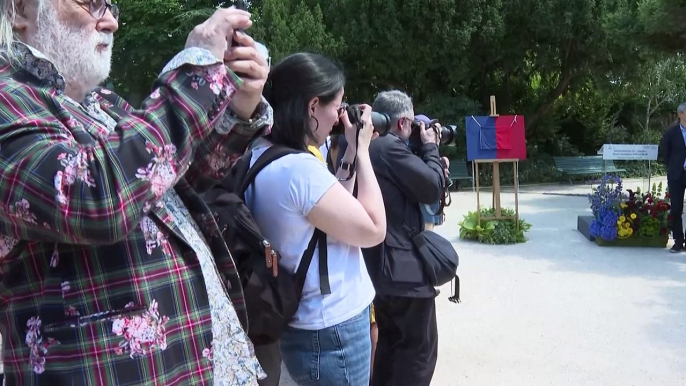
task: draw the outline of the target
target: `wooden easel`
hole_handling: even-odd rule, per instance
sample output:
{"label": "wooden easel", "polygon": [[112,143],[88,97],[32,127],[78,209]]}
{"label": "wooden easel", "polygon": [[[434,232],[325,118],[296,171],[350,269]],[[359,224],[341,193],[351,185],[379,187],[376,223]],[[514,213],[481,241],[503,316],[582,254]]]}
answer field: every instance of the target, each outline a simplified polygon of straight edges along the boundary
{"label": "wooden easel", "polygon": [[[491,220],[511,219],[515,221],[516,229],[519,230],[518,192],[519,188],[518,167],[519,159],[489,159],[485,160],[473,160],[473,176],[475,177],[476,185],[477,209],[477,224],[480,224],[480,219]],[[502,216],[500,193],[500,172],[499,167],[501,163],[509,163],[513,163],[514,171],[515,214],[515,216]],[[480,210],[480,195],[479,172],[479,164],[484,164],[491,163],[493,167],[493,179],[492,194],[493,192],[492,206],[495,210],[495,216],[481,217]],[[497,117],[495,95],[490,96],[490,116]]]}

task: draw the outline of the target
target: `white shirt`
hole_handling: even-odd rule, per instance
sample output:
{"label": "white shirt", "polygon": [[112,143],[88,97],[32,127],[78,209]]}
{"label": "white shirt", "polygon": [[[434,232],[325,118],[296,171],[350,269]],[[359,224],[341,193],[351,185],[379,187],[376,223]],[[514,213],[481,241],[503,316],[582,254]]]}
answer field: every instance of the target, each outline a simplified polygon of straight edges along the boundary
{"label": "white shirt", "polygon": [[[285,156],[271,163],[258,174],[254,183],[246,192],[246,203],[262,233],[281,255],[279,267],[294,274],[316,228],[305,218],[319,200],[337,181],[322,162],[308,152]],[[343,322],[357,315],[369,306],[375,296],[375,292],[365,265],[360,248],[338,242],[332,236],[327,236],[328,265],[331,294],[321,296],[319,276],[318,247],[315,252],[307,274],[301,302],[294,318],[289,325],[295,328],[310,330],[320,330]],[[253,150],[251,166],[267,148],[263,147]]]}
{"label": "white shirt", "polygon": [[326,163],[329,149],[331,145],[331,136],[328,136],[326,140],[324,145],[323,145],[319,148],[320,152],[322,155],[322,156]]}

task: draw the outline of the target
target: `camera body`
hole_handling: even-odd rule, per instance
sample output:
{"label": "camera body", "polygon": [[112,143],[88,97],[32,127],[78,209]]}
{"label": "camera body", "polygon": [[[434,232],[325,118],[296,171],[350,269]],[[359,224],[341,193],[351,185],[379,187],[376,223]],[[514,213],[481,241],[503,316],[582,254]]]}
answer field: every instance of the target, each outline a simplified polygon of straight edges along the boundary
{"label": "camera body", "polygon": [[[371,117],[372,124],[375,132],[379,133],[379,136],[384,136],[391,130],[391,121],[388,115],[384,113],[372,112]],[[345,111],[348,116],[351,123],[355,126],[361,119],[362,111],[358,105],[345,105]],[[343,122],[339,120],[339,121],[332,129],[331,135],[344,134],[345,130]]]}
{"label": "camera body", "polygon": [[[436,120],[430,124],[425,126],[424,130],[434,130],[437,136],[440,136],[440,145],[449,146],[455,146],[457,135],[457,125],[446,125],[439,128]],[[413,154],[418,155],[423,144],[420,135],[421,125],[419,120],[415,120],[412,124],[412,131],[409,140],[409,146]]]}

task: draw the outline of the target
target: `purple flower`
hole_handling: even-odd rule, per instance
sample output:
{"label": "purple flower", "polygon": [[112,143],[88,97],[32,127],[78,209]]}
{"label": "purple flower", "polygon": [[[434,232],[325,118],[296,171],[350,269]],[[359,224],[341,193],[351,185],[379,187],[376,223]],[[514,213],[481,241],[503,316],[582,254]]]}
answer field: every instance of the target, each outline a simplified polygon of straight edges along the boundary
{"label": "purple flower", "polygon": [[596,219],[598,219],[602,209],[608,209],[612,208],[618,210],[619,208],[619,204],[624,200],[622,192],[622,181],[618,176],[609,174],[602,177],[599,187],[593,188],[593,193],[588,195],[590,206]]}
{"label": "purple flower", "polygon": [[596,237],[600,237],[603,226],[599,221],[595,220],[591,223],[590,230],[590,232],[591,236]]}
{"label": "purple flower", "polygon": [[620,213],[619,206],[604,206],[599,209],[596,217],[598,218],[591,223],[591,235],[594,237],[599,237],[607,241],[614,241],[617,237],[617,226],[616,226]]}
{"label": "purple flower", "polygon": [[603,228],[603,229],[600,236],[603,240],[610,241],[614,241],[617,237],[617,231],[616,227],[607,227],[607,226]]}

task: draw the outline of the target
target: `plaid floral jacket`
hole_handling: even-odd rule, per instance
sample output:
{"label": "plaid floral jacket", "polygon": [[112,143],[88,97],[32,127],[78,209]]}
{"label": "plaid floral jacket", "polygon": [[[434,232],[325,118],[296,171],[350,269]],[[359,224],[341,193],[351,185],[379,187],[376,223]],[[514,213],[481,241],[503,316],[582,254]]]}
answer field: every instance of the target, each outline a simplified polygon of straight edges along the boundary
{"label": "plaid floral jacket", "polygon": [[[242,291],[233,262],[211,214],[198,194],[222,178],[233,161],[239,157],[259,129],[271,123],[271,107],[262,102],[255,123],[241,122],[226,109],[240,79],[204,51],[184,51],[173,60],[154,85],[154,90],[138,111],[108,90],[100,89],[78,104],[63,94],[65,83],[52,64],[26,46],[17,45],[20,54],[18,63],[0,62],[0,329],[4,342],[3,358],[7,385],[212,385],[212,332],[208,297],[198,258],[160,199],[170,188],[175,190],[202,232],[242,325],[247,325]],[[246,351],[245,345],[232,345],[237,354]],[[109,131],[102,122],[116,120]],[[254,363],[236,363],[247,368]]]}

